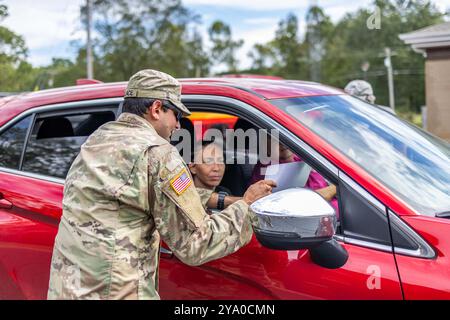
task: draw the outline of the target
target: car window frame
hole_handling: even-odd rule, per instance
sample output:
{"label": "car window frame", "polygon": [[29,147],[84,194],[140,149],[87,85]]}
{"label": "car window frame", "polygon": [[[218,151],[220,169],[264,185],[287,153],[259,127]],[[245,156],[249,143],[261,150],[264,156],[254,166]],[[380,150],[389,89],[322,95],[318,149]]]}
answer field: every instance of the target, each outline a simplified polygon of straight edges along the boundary
{"label": "car window frame", "polygon": [[[341,169],[336,166],[292,132],[256,108],[242,101],[227,97],[210,95],[184,95],[182,98],[183,103],[189,106],[190,111],[202,111],[221,112],[243,118],[255,125],[261,127],[278,129],[280,134],[280,141],[296,153],[308,160],[311,165],[321,171],[320,174],[334,183],[339,183],[342,181],[350,185],[353,190],[372,206],[374,206],[387,218],[386,227],[389,231],[391,245],[384,245],[374,242],[356,239],[340,234],[335,235],[336,240],[349,244],[394,254],[394,253],[409,256],[426,259],[432,259],[436,257],[434,250],[424,239],[411,228],[406,225],[393,211],[355,181]],[[394,246],[391,229],[394,227],[406,237],[415,241],[420,250],[408,250]],[[339,208],[341,209],[342,201],[339,201]],[[345,211],[341,211],[344,216]]]}
{"label": "car window frame", "polygon": [[95,107],[87,106],[89,107],[81,107],[71,109],[63,108],[59,110],[46,112],[47,111],[39,112],[35,112],[33,115],[32,123],[28,131],[28,132],[22,153],[21,162],[20,161],[19,171],[30,173],[38,174],[43,176],[47,176],[58,179],[63,179],[57,176],[48,175],[44,173],[39,173],[28,171],[23,168],[27,152],[27,148],[30,143],[32,134],[38,121],[55,117],[65,117],[77,115],[90,114],[105,112],[112,112],[116,116],[115,112],[118,107],[107,106],[103,106]]}
{"label": "car window frame", "polygon": [[27,132],[26,139],[22,150],[20,166],[18,170],[2,167],[0,167],[0,171],[4,172],[37,179],[64,185],[65,179],[54,177],[48,175],[35,173],[22,170],[23,162],[25,155],[26,147],[28,143],[32,130],[39,115],[43,114],[47,117],[64,114],[64,115],[75,114],[89,110],[99,112],[110,111],[114,113],[116,119],[117,119],[119,106],[122,101],[123,103],[123,97],[119,97],[115,98],[111,98],[87,100],[83,100],[79,101],[53,104],[44,105],[31,108],[19,114],[11,119],[0,128],[0,133],[2,133],[12,126],[31,114],[33,117]]}

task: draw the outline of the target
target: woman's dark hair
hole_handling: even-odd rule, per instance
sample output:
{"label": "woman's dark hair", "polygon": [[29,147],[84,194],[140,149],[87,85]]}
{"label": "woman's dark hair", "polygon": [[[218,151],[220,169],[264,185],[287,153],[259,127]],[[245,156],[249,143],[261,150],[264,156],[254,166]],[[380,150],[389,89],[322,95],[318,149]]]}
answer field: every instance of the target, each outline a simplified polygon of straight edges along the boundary
{"label": "woman's dark hair", "polygon": [[[149,107],[151,107],[155,100],[159,100],[158,99],[148,98],[131,98],[129,97],[124,99],[123,107],[122,112],[126,112],[134,114],[142,117],[146,114]],[[163,100],[159,99],[163,104],[163,111],[166,112],[172,104],[168,101]]]}

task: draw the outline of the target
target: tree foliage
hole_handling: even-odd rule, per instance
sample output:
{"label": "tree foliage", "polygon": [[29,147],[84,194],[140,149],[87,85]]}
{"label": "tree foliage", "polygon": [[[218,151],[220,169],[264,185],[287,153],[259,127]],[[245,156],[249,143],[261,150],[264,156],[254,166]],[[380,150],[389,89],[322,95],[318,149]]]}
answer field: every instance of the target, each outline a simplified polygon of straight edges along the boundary
{"label": "tree foliage", "polygon": [[[207,28],[210,45],[208,49],[199,31],[201,22],[198,16],[183,6],[181,0],[93,0],[94,44],[94,70],[95,78],[106,82],[127,80],[133,73],[144,68],[158,69],[178,77],[194,77],[209,76],[212,66],[225,66],[228,72],[239,72],[281,76],[288,79],[312,80],[343,88],[352,79],[366,79],[372,84],[379,104],[388,104],[387,76],[384,61],[384,48],[389,47],[393,52],[394,81],[396,105],[409,110],[418,111],[425,101],[424,82],[424,57],[414,52],[398,38],[399,34],[413,31],[423,27],[442,22],[444,17],[433,4],[425,0],[374,0],[371,6],[347,14],[334,24],[324,10],[318,6],[311,6],[305,15],[306,29],[300,30],[298,16],[290,14],[280,21],[274,36],[265,43],[256,44],[248,54],[252,62],[250,70],[239,70],[237,54],[244,41],[233,37],[232,28],[223,21],[215,21]],[[52,64],[46,67],[34,68],[26,61],[27,49],[23,38],[0,24],[0,91],[21,90],[73,85],[76,79],[86,77],[86,46],[80,42],[73,44],[79,49],[74,60],[54,58]],[[367,21],[374,13],[377,6],[381,13],[380,29],[368,30]],[[8,8],[0,1],[0,23],[8,16]],[[81,23],[86,24],[86,7],[80,7]],[[365,71],[361,70],[363,64],[370,67]]]}
{"label": "tree foliage", "polygon": [[[110,81],[126,80],[133,74],[144,67],[158,69],[178,77],[184,77],[198,75],[204,75],[208,70],[202,43],[195,28],[199,18],[184,7],[179,0],[131,0],[126,1],[96,0],[93,4],[95,23],[95,29],[99,35],[95,48],[102,66],[101,70],[96,71],[97,77]],[[82,7],[82,14],[87,9]]]}
{"label": "tree foliage", "polygon": [[[335,25],[320,7],[314,6],[309,9],[306,15],[307,28],[303,41],[298,38],[298,23],[292,15],[280,23],[274,39],[264,44],[256,44],[249,55],[253,60],[252,72],[277,75],[290,79],[297,79],[318,81],[342,88],[352,79],[365,79],[372,84],[379,104],[388,105],[388,93],[386,69],[384,63],[384,48],[389,47],[394,52],[392,63],[394,67],[394,81],[396,105],[408,110],[418,111],[425,101],[424,82],[424,58],[402,42],[397,35],[438,23],[443,22],[443,16],[435,6],[428,1],[420,0],[415,1],[393,0],[375,0],[370,8],[361,9],[353,13],[348,13]],[[374,13],[375,6],[379,8],[381,13],[381,29],[367,29],[367,21]],[[371,66],[366,73],[361,67],[364,62]]]}
{"label": "tree foliage", "polygon": [[212,57],[214,62],[218,64],[223,63],[227,66],[229,72],[237,72],[238,66],[238,61],[236,57],[236,51],[244,44],[242,39],[236,41],[232,39],[232,35],[231,28],[227,24],[219,20],[213,22],[208,31],[210,39],[213,45],[211,52]]}
{"label": "tree foliage", "polygon": [[[399,38],[398,34],[407,33],[431,25],[442,22],[442,15],[435,6],[426,1],[377,0],[373,3],[381,10],[381,22],[380,29],[369,30],[365,27],[367,19],[373,14],[373,10],[362,9],[352,14],[347,14],[335,27],[330,40],[329,49],[322,63],[330,68],[326,75],[327,82],[338,87],[343,87],[349,81],[356,78],[365,78],[373,85],[377,98],[377,103],[388,105],[388,93],[386,69],[384,63],[384,48],[389,47],[394,53],[392,60],[394,71],[394,83],[396,104],[407,109],[418,111],[425,102],[424,85],[424,57],[411,50],[410,46],[404,44]],[[366,74],[362,71],[361,64],[369,61],[370,67]]]}
{"label": "tree foliage", "polygon": [[[197,29],[199,18],[184,7],[179,0],[94,0],[92,5],[95,39],[93,44],[94,50],[94,75],[96,79],[107,82],[128,80],[131,75],[144,68],[151,68],[160,70],[177,77],[208,76],[210,64],[208,53],[204,49],[203,41]],[[52,65],[45,69],[43,78],[53,78],[53,86],[73,85],[76,79],[86,77],[86,48],[84,44],[74,43],[79,49],[75,62],[58,59],[54,59]],[[83,24],[87,24],[86,13],[87,9],[84,5],[80,10]]]}
{"label": "tree foliage", "polygon": [[[34,81],[35,72],[30,64],[26,62],[27,50],[23,37],[15,33],[6,27],[0,24],[0,91],[20,91],[25,90],[31,86]],[[2,23],[9,15],[7,6],[1,3],[0,4],[0,23]]]}

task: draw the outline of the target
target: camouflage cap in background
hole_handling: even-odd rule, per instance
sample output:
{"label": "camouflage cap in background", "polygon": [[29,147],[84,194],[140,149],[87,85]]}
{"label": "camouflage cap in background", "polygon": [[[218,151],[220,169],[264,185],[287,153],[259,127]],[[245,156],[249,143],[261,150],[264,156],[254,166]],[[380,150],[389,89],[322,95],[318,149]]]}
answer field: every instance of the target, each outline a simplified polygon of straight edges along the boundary
{"label": "camouflage cap in background", "polygon": [[374,103],[376,98],[374,97],[372,86],[367,81],[361,80],[353,80],[348,83],[344,89],[345,92],[351,95],[355,96],[368,102],[373,104]]}
{"label": "camouflage cap in background", "polygon": [[186,116],[191,114],[185,105],[181,101],[181,85],[175,78],[165,73],[150,69],[146,69],[138,72],[131,77],[125,92],[125,98],[134,97],[160,99],[169,101]]}

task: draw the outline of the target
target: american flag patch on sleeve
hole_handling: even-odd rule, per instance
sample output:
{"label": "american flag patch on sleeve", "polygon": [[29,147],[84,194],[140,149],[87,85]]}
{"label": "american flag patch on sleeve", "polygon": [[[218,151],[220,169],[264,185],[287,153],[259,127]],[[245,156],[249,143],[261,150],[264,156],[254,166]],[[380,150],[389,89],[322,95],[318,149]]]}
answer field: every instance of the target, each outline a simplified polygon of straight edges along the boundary
{"label": "american flag patch on sleeve", "polygon": [[192,181],[189,175],[186,170],[187,169],[183,169],[180,173],[171,180],[170,183],[171,186],[177,194],[178,195],[182,194],[190,185]]}

